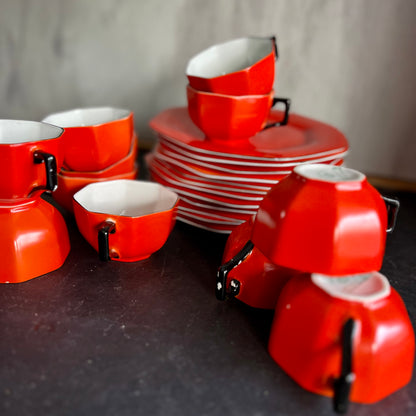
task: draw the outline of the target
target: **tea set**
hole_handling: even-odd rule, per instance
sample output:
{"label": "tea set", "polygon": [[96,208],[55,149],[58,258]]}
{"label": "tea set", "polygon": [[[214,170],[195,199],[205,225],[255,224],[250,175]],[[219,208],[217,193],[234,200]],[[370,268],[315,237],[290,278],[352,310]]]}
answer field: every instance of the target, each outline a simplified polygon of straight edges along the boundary
{"label": "tea set", "polygon": [[0,191],[0,219],[3,229],[0,248],[6,259],[0,272],[0,283],[20,283],[48,273],[62,266],[71,248],[65,221],[57,208],[41,197],[44,192],[51,192],[57,204],[73,214],[80,233],[95,250],[102,261],[136,262],[148,258],[165,244],[177,219],[202,229],[229,234],[215,282],[215,295],[220,300],[234,297],[254,308],[273,309],[275,313],[268,344],[269,355],[295,381],[306,390],[333,398],[335,412],[346,413],[349,402],[374,403],[405,386],[412,377],[415,343],[414,332],[403,301],[380,271],[384,255],[387,234],[393,231],[399,207],[398,200],[385,197],[370,185],[363,173],[341,166],[349,148],[345,136],[332,126],[290,112],[290,99],[275,97],[274,88],[275,62],[278,57],[276,37],[245,37],[212,46],[191,58],[186,68],[188,84],[186,88],[187,106],[167,109],[156,115],[149,123],[156,136],[155,148],[145,157],[152,181],[136,180],[138,142],[132,111],[110,107],[81,108],[48,115],[42,121],[0,120],[0,153],[2,157]]}

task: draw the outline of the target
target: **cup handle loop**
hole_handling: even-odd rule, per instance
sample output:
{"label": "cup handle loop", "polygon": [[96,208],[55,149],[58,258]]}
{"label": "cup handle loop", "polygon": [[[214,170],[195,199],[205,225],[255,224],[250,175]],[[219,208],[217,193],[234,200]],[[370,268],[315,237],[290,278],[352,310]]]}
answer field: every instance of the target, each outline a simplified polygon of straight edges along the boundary
{"label": "cup handle loop", "polygon": [[292,101],[288,98],[282,98],[274,97],[273,100],[272,107],[279,103],[283,103],[285,107],[284,116],[283,120],[276,122],[268,124],[262,129],[264,130],[273,127],[283,126],[287,124],[289,120],[289,113],[291,102]]}
{"label": "cup handle loop", "polygon": [[109,234],[114,234],[116,230],[116,226],[114,222],[107,220],[102,223],[98,231],[98,247],[99,257],[101,261],[110,261],[109,242]]}
{"label": "cup handle loop", "polygon": [[56,190],[58,186],[57,181],[57,168],[56,159],[54,155],[44,152],[40,151],[36,151],[33,153],[34,159],[34,163],[39,164],[44,163],[46,172],[46,189],[52,191],[52,192]]}
{"label": "cup handle loop", "polygon": [[273,36],[272,35],[271,40],[273,44],[275,55],[275,60],[277,61],[279,56],[278,51],[277,45],[276,36]]}
{"label": "cup handle loop", "polygon": [[252,251],[254,247],[253,243],[249,240],[239,252],[230,260],[226,263],[220,266],[217,272],[217,276],[215,293],[218,300],[225,300],[227,294],[233,297],[237,296],[240,290],[240,282],[234,278],[230,283],[230,287],[227,293],[227,277],[230,271],[243,262]]}
{"label": "cup handle loop", "polygon": [[397,215],[400,207],[400,203],[398,199],[390,198],[382,196],[383,199],[386,205],[387,211],[388,221],[386,233],[392,233],[395,227],[397,219]]}
{"label": "cup handle loop", "polygon": [[341,373],[340,377],[334,380],[334,411],[338,413],[347,413],[351,388],[355,378],[355,375],[352,370],[353,340],[353,336],[355,325],[355,321],[350,318],[344,325],[342,331],[342,358]]}

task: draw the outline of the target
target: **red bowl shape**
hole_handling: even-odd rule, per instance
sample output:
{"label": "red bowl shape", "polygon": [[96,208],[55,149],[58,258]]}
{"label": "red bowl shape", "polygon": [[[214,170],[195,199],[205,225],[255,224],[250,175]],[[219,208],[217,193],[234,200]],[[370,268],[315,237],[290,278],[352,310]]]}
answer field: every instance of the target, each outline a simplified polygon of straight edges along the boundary
{"label": "red bowl shape", "polygon": [[110,166],[126,156],[129,152],[134,131],[133,118],[133,113],[127,110],[109,107],[98,107],[94,108],[81,108],[49,115],[42,121],[59,126],[64,128],[63,140],[64,144],[64,164],[67,169],[78,171],[99,171]]}
{"label": "red bowl shape", "polygon": [[248,95],[267,94],[273,89],[275,70],[275,61],[277,57],[275,38],[247,37],[233,40],[220,44],[214,45],[191,58],[186,69],[186,74],[190,85],[198,90],[221,94],[238,95]]}
{"label": "red bowl shape", "polygon": [[341,167],[322,164],[306,164],[296,166],[291,174],[272,187],[261,203],[253,227],[252,241],[259,250],[275,264],[305,272],[316,272],[331,275],[341,275],[362,273],[381,268],[385,247],[386,231],[389,227],[386,205],[378,191],[369,184],[363,174],[354,170]]}
{"label": "red bowl shape", "polygon": [[128,262],[138,261],[148,257],[164,245],[175,223],[178,200],[178,196],[168,189],[156,183],[134,180],[115,180],[88,185],[74,195],[73,200],[75,218],[79,229],[85,238],[99,254],[101,260],[114,260]]}
{"label": "red bowl shape", "polygon": [[131,142],[131,146],[128,155],[123,158],[105,169],[98,171],[90,171],[92,172],[84,171],[84,172],[69,170],[64,167],[60,169],[60,174],[67,177],[73,177],[96,178],[106,178],[133,171],[134,167],[136,161],[138,149],[138,140],[136,135],[133,135]]}
{"label": "red bowl shape", "polygon": [[39,192],[36,196],[27,199],[23,202],[6,204],[0,203],[0,222],[2,226],[2,231],[0,239],[0,250],[4,259],[0,271],[0,283],[17,283],[26,281],[53,271],[61,267],[70,251],[70,245],[67,227],[65,222],[58,210],[49,203],[42,199]]}
{"label": "red bowl shape", "polygon": [[0,120],[0,195],[0,200],[8,200],[28,197],[34,190],[43,189],[54,191],[57,185],[57,173],[62,166],[64,153],[62,137],[63,129],[49,124],[33,121],[11,120]]}
{"label": "red bowl shape", "polygon": [[[283,290],[277,303],[268,346],[270,355],[282,368],[291,377],[306,390],[327,396],[334,396],[339,380],[346,376],[346,381],[351,382],[349,400],[361,403],[372,403],[382,399],[410,382],[413,368],[415,343],[413,329],[403,301],[384,276],[376,272],[366,274],[346,276],[334,279],[329,276],[315,275],[311,277],[299,276],[295,277],[288,282]],[[353,324],[351,333],[346,337],[343,329],[348,321]]]}
{"label": "red bowl shape", "polygon": [[187,90],[188,110],[190,117],[197,127],[201,129],[210,140],[217,141],[237,141],[247,139],[259,132],[266,124],[267,120],[273,101],[273,91],[263,95],[240,96],[224,95],[197,90],[188,85]]}
{"label": "red bowl shape", "polygon": [[114,176],[102,177],[76,177],[66,176],[60,172],[58,175],[58,187],[53,196],[57,203],[68,211],[73,212],[73,204],[72,200],[74,194],[87,185],[92,183],[120,179],[135,179],[138,171],[138,165],[136,164],[132,170]]}

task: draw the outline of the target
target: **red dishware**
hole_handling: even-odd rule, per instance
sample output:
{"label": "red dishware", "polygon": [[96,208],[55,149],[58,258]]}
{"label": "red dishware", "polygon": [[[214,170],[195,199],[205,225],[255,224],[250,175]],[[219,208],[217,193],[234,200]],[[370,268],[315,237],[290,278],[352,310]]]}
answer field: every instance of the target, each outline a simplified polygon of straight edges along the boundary
{"label": "red dishware", "polygon": [[73,212],[73,205],[72,200],[74,194],[87,185],[98,182],[121,179],[135,179],[138,171],[138,166],[136,163],[132,170],[127,171],[127,172],[112,176],[96,177],[68,176],[64,175],[62,171],[58,174],[58,187],[53,196],[56,202],[68,211]]}
{"label": "red dishware", "polygon": [[178,200],[178,196],[173,192],[158,184],[150,182],[134,180],[115,180],[91,184],[78,191],[73,198],[73,203],[75,218],[79,229],[85,238],[99,254],[100,259],[104,261],[113,260],[127,262],[139,261],[148,257],[164,245],[175,223]]}
{"label": "red dishware", "polygon": [[0,270],[0,283],[14,283],[23,282],[56,270],[62,266],[70,250],[70,245],[68,233],[65,221],[57,209],[40,197],[41,191],[37,191],[32,196],[19,201],[12,201],[8,202],[0,201],[0,222],[2,226],[2,231],[0,237],[0,250],[3,260]]}
{"label": "red dishware", "polygon": [[271,331],[268,348],[271,355],[287,374],[306,390],[334,398],[335,408],[345,412],[349,400],[361,403],[374,403],[406,385],[410,381],[413,368],[415,343],[413,329],[403,301],[384,276],[376,272],[359,275],[339,276],[336,280],[329,276],[314,274],[310,277],[298,276],[288,281],[280,296],[277,304]]}
{"label": "red dishware", "polygon": [[393,228],[399,202],[381,196],[377,190],[370,185],[363,174],[354,170],[341,167],[321,164],[298,165],[290,175],[271,188],[270,192],[265,196],[258,211],[253,229],[252,241],[259,250],[274,263],[286,267],[306,272],[317,272],[332,275],[342,275],[360,273],[381,268],[385,248],[386,232]]}
{"label": "red dishware", "polygon": [[276,39],[272,37],[246,37],[232,40],[221,44],[214,45],[191,58],[186,69],[186,74],[190,84],[193,88],[203,91],[233,95],[247,95],[266,94],[273,89],[275,70],[275,62],[277,55]]}
{"label": "red dishware", "polygon": [[62,137],[63,129],[49,124],[32,121],[14,120],[0,120],[0,195],[0,200],[21,199],[30,196],[33,191],[40,189],[55,191],[57,184],[57,174],[63,162],[63,148]]}
{"label": "red dishware", "polygon": [[188,111],[191,119],[205,134],[207,138],[213,141],[223,141],[228,142],[246,140],[253,136],[265,127],[271,107],[282,101],[285,106],[285,111],[283,119],[278,121],[267,127],[287,125],[289,115],[290,99],[274,98],[274,90],[262,95],[250,95],[238,96],[219,94],[197,90],[188,85],[187,90]]}
{"label": "red dishware", "polygon": [[217,274],[216,295],[218,300],[223,300],[227,297],[235,297],[248,305],[256,308],[269,309],[274,309],[279,296],[283,288],[288,280],[300,272],[275,265],[268,260],[250,241],[253,224],[253,216],[251,218],[234,229],[228,238],[223,254],[222,265],[219,269]]}
{"label": "red dishware", "polygon": [[129,152],[134,131],[133,113],[127,110],[109,107],[98,107],[94,108],[81,108],[49,115],[42,121],[62,127],[65,129],[63,136],[65,157],[64,165],[67,169],[77,171],[99,171],[105,169],[125,157]]}

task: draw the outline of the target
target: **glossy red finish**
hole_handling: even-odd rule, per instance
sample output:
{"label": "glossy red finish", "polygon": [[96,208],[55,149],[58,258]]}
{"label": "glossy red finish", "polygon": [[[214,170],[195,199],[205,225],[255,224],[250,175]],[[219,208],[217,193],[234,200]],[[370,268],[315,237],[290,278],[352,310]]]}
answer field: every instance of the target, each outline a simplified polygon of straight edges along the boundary
{"label": "glossy red finish", "polygon": [[333,396],[333,381],[341,375],[341,335],[342,327],[349,318],[355,319],[356,325],[353,335],[352,371],[355,375],[350,397],[351,401],[362,403],[372,403],[382,399],[410,382],[413,368],[415,343],[413,329],[403,301],[394,289],[390,287],[390,294],[376,301],[356,302],[333,297],[313,283],[310,277],[298,276],[290,280],[283,290],[277,303],[268,346],[269,353],[285,372],[306,390],[327,396]]}
{"label": "glossy red finish", "polygon": [[[37,164],[34,160],[34,156],[35,152],[43,152],[51,154],[55,157],[58,172],[63,162],[64,151],[62,137],[63,129],[53,126],[49,126],[49,129],[54,130],[56,136],[52,138],[39,137],[35,140],[26,140],[25,136],[26,132],[32,129],[35,131],[42,128],[43,123],[31,121],[9,120],[1,120],[0,125],[0,175],[1,179],[0,184],[0,200],[16,199],[29,197],[33,190],[46,187],[46,171],[44,163]],[[9,123],[14,124],[18,123],[22,127],[22,131],[14,141],[2,139],[4,135],[8,138]]]}
{"label": "glossy red finish", "polygon": [[[78,228],[84,237],[97,252],[99,251],[98,242],[98,230],[105,221],[110,221],[115,224],[115,233],[109,236],[109,248],[111,260],[130,262],[138,261],[147,258],[163,246],[175,224],[178,201],[178,197],[168,208],[161,211],[139,216],[120,215],[116,215],[109,213],[102,213],[89,211],[84,205],[79,202],[79,193],[74,195],[73,202],[74,213]],[[114,198],[113,193],[100,193],[100,200],[103,205]],[[132,181],[136,183],[137,192],[140,192],[141,181]],[[161,185],[145,182],[145,184],[160,187]],[[144,187],[141,193],[146,192]],[[87,188],[81,191],[86,192]]]}
{"label": "glossy red finish", "polygon": [[53,124],[58,125],[64,128],[64,132],[63,136],[65,157],[64,161],[64,165],[67,169],[77,171],[99,171],[107,168],[125,157],[130,152],[131,141],[134,131],[133,112],[127,113],[123,118],[110,120],[103,116],[102,121],[92,125],[85,125],[81,124],[69,127],[67,123],[72,121],[74,111],[83,112],[87,112],[101,109],[88,108],[84,109],[72,110],[67,112],[52,114],[46,117],[43,121]]}
{"label": "glossy red finish", "polygon": [[126,156],[105,169],[98,171],[85,171],[83,172],[70,170],[63,168],[59,171],[62,176],[71,177],[98,178],[106,178],[130,172],[134,169],[138,151],[138,137],[134,134],[131,140],[130,150],[127,156]]}
{"label": "glossy red finish", "polygon": [[4,260],[0,269],[0,283],[14,283],[23,282],[55,270],[62,266],[70,250],[70,245],[68,233],[65,221],[57,209],[40,197],[40,192],[35,196],[28,198],[23,202],[6,204],[0,202],[0,222],[2,229],[0,236],[0,251]]}
{"label": "glossy red finish", "polygon": [[188,85],[187,90],[188,109],[190,117],[195,124],[203,131],[210,140],[217,141],[224,141],[228,142],[244,140],[249,138],[257,133],[265,126],[273,100],[274,90],[264,95],[241,96],[223,95],[196,90]]}
{"label": "glossy red finish", "polygon": [[[299,174],[299,166],[292,173],[274,186],[264,198],[258,211],[253,229],[252,241],[273,263],[286,267],[306,272],[316,272],[332,275],[342,275],[359,273],[381,269],[385,246],[387,223],[387,212],[385,204],[379,192],[368,183],[364,175],[360,174],[362,178],[354,181],[343,181],[335,182],[305,178]],[[308,165],[321,168],[326,172],[353,171],[345,168],[326,165]]]}
{"label": "glossy red finish", "polygon": [[85,186],[92,183],[120,179],[135,179],[138,171],[138,166],[136,163],[132,170],[114,176],[102,177],[84,177],[66,176],[62,173],[58,173],[58,188],[53,194],[54,199],[62,207],[71,212],[73,211],[73,205],[72,201],[73,195]]}
{"label": "glossy red finish", "polygon": [[[240,293],[235,297],[250,306],[257,308],[270,309],[274,309],[279,296],[284,286],[289,279],[299,274],[297,271],[274,265],[254,246],[248,257],[232,270],[227,277],[227,288],[233,278],[240,282]],[[253,225],[253,217],[233,230],[228,239],[225,247],[222,262],[224,264],[236,255],[244,246],[250,238]]]}
{"label": "glossy red finish", "polygon": [[[236,95],[246,95],[267,94],[273,89],[275,72],[275,62],[276,58],[273,41],[274,40],[266,38],[261,41],[266,42],[270,41],[270,47],[267,53],[256,62],[249,66],[241,68],[243,64],[236,66],[235,70],[231,72],[219,74],[210,78],[202,76],[198,76],[198,71],[190,71],[196,60],[206,60],[206,55],[211,54],[214,61],[221,60],[221,64],[231,57],[218,53],[212,54],[212,48],[219,48],[215,45],[207,50],[202,52],[190,60],[186,72],[189,83],[192,87],[198,90],[221,94]],[[217,65],[211,60],[207,60],[206,65]]]}

